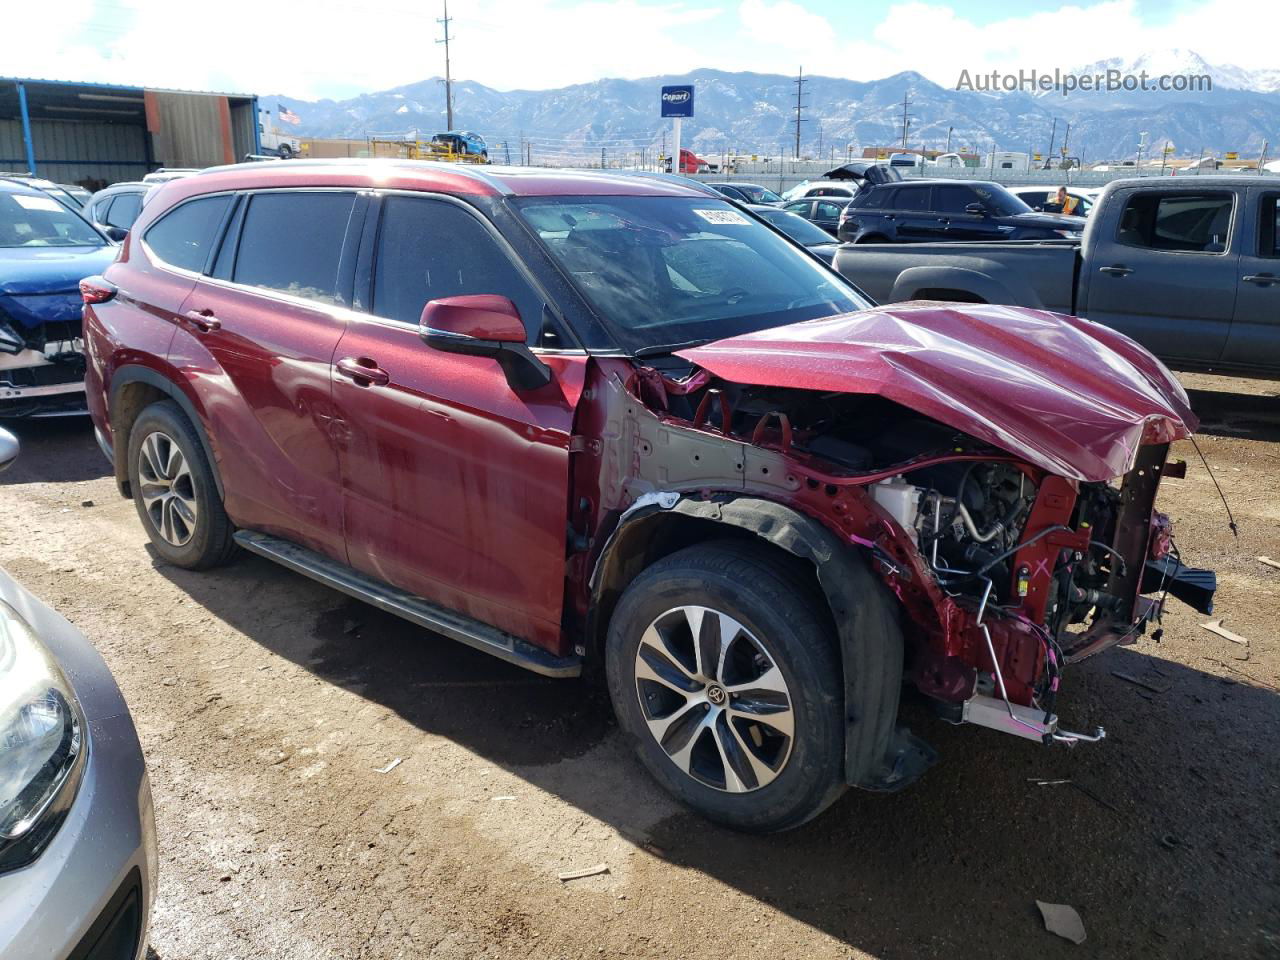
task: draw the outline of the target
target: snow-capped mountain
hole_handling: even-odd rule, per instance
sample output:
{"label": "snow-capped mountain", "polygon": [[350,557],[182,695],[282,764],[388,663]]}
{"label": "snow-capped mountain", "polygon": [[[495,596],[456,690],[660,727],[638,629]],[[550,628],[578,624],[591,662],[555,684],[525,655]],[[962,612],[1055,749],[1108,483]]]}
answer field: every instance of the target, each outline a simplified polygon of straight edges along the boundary
{"label": "snow-capped mountain", "polygon": [[[943,87],[912,71],[869,82],[818,76],[807,77],[801,153],[838,160],[867,146],[889,146],[902,142],[902,100],[910,94],[908,144],[913,147],[1044,152],[1054,132],[1056,153],[1070,124],[1069,152],[1087,162],[1133,156],[1142,131],[1149,145],[1172,141],[1181,153],[1238,151],[1244,156],[1260,152],[1264,141],[1280,147],[1280,70],[1249,71],[1209,64],[1192,51],[1175,50],[1093,63],[1080,71],[1211,76],[1212,90],[1035,96],[1021,92],[992,94]],[[696,86],[696,116],[684,123],[684,144],[709,158],[726,153],[790,156],[795,148],[795,84],[791,76],[700,69],[686,75],[604,80],[555,89],[499,91],[471,81],[454,81],[455,127],[482,133],[495,160],[518,160],[523,143],[529,142],[534,160],[598,161],[602,148],[611,161],[661,149],[670,126],[658,117],[658,88],[663,84],[692,83]],[[292,132],[306,137],[429,136],[445,127],[443,82],[436,78],[342,101],[310,102],[284,96],[262,97],[264,108],[284,104],[303,120]]]}
{"label": "snow-capped mountain", "polygon": [[1081,74],[1105,74],[1109,69],[1136,76],[1145,73],[1150,77],[1168,76],[1209,77],[1215,87],[1264,93],[1280,92],[1280,69],[1270,68],[1250,70],[1235,66],[1211,64],[1193,50],[1174,48],[1168,50],[1147,52],[1135,57],[1117,57],[1095,62],[1072,71]]}

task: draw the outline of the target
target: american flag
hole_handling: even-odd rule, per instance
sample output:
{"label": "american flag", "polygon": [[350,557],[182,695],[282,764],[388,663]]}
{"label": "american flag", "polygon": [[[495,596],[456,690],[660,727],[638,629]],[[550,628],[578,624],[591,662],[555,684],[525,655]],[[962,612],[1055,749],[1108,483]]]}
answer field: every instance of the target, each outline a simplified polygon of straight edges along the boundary
{"label": "american flag", "polygon": [[301,123],[300,117],[283,105],[278,105],[278,116],[281,121],[289,123],[293,125],[297,125]]}

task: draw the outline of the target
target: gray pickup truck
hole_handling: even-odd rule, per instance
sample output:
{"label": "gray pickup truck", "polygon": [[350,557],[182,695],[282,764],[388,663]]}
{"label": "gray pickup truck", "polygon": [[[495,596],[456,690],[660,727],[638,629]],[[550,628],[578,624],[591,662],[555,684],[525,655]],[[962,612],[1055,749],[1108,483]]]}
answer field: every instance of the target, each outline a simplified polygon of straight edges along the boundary
{"label": "gray pickup truck", "polygon": [[842,245],[834,267],[881,303],[925,299],[1019,305],[1078,315],[1122,331],[1174,367],[1243,375],[1280,376],[1280,178],[1254,175],[1121,180],[1109,184],[1093,210],[1082,240]]}

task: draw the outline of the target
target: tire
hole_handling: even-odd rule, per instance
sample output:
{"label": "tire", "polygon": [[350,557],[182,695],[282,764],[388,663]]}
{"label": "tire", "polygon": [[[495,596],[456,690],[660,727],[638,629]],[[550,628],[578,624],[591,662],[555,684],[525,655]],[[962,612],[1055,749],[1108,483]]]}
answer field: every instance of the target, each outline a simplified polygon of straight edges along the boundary
{"label": "tire", "polygon": [[[606,638],[606,670],[611,698],[621,727],[647,769],[663,787],[702,816],[736,829],[753,832],[774,832],[796,827],[820,813],[846,789],[843,776],[844,722],[842,674],[831,624],[817,612],[824,600],[766,548],[729,542],[688,547],[648,567],[627,587],[612,616]],[[694,623],[719,627],[720,638],[734,634],[717,657],[716,629],[702,628],[704,655],[694,650]],[[703,675],[698,668],[715,657],[722,666]]]}
{"label": "tire", "polygon": [[192,424],[175,402],[166,400],[151,404],[142,411],[131,428],[127,452],[130,486],[140,519],[157,553],[171,564],[193,570],[205,569],[225,563],[234,552],[233,527],[225,512],[205,450]]}
{"label": "tire", "polygon": [[291,146],[287,144],[280,144],[277,148],[277,154],[282,159],[292,159],[293,153]]}

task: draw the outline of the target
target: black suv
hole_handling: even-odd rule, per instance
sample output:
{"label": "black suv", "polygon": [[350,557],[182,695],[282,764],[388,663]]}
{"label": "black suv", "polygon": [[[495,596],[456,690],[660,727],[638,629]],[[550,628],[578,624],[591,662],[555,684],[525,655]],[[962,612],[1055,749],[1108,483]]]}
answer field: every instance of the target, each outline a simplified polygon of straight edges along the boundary
{"label": "black suv", "polygon": [[839,222],[837,234],[840,241],[857,243],[888,242],[1027,240],[1079,238],[1081,229],[1080,218],[1038,213],[1004,187],[994,182],[949,180],[927,180],[915,182],[891,182],[865,185],[847,205]]}

